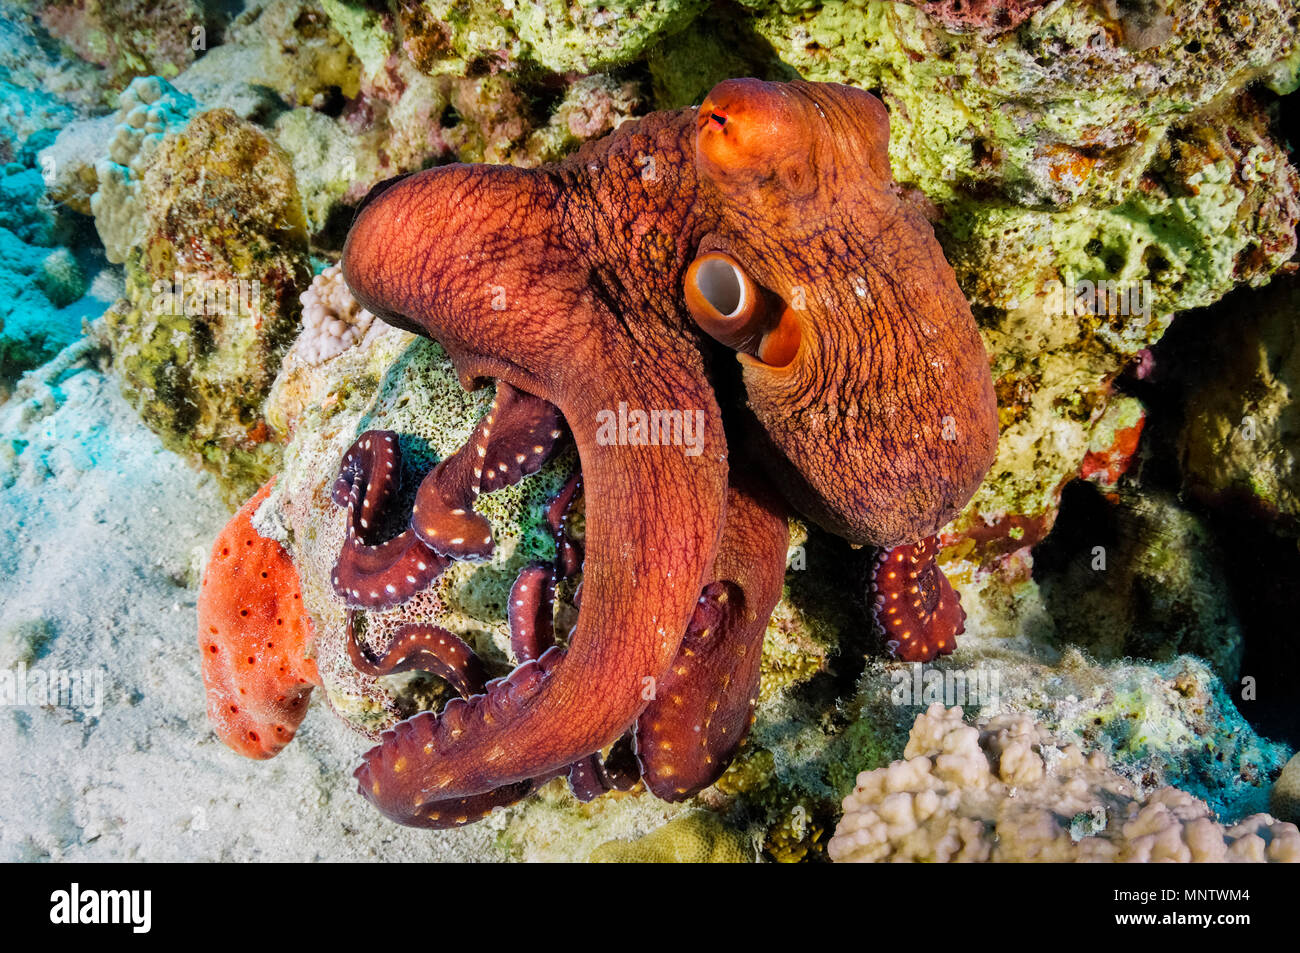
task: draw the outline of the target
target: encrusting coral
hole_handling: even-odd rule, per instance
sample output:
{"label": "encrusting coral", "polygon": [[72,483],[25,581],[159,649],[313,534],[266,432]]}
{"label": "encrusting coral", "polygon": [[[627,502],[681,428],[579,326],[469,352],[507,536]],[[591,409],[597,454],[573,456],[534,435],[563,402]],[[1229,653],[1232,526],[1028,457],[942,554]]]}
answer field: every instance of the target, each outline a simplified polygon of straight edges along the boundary
{"label": "encrusting coral", "polygon": [[886,860],[950,862],[1019,861],[1070,862],[1103,861],[1134,862],[1300,862],[1300,829],[1261,813],[1226,828],[1215,820],[1205,804],[1185,792],[1165,787],[1143,798],[1128,780],[1110,770],[1100,752],[1086,754],[1070,742],[1057,739],[1024,714],[1003,714],[973,726],[963,722],[961,708],[934,704],[915,720],[902,761],[860,774],[853,792],[843,802],[844,814],[827,849],[835,861],[866,862]]}
{"label": "encrusting coral", "polygon": [[298,329],[299,297],[310,281],[305,224],[291,164],[281,148],[260,129],[223,108],[196,113],[183,129],[166,137],[144,176],[145,240],[127,261],[127,295],[107,313],[103,332],[125,397],[171,450],[183,454],[216,476],[230,500],[243,501],[274,472],[280,455],[260,410],[284,355]]}
{"label": "encrusting coral", "polygon": [[596,863],[746,863],[754,860],[755,853],[753,845],[743,833],[729,828],[715,815],[707,811],[695,811],[674,819],[651,832],[633,840],[619,840],[606,842],[592,851],[589,860]]}

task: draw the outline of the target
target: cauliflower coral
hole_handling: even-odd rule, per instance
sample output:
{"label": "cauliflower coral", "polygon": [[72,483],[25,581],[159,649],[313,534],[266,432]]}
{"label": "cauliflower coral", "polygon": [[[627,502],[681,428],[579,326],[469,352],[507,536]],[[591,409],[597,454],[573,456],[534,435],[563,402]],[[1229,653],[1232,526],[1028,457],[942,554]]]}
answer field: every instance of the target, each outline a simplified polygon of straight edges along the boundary
{"label": "cauliflower coral", "polygon": [[851,862],[893,861],[1196,862],[1300,862],[1300,828],[1259,813],[1227,828],[1216,821],[1205,803],[1176,788],[1161,788],[1143,799],[1130,782],[1110,769],[1102,752],[1086,754],[1075,745],[1058,740],[1026,714],[1004,714],[972,726],[962,722],[962,709],[934,704],[916,719],[902,760],[858,776],[855,790],[843,800],[844,814],[827,849],[833,860]]}

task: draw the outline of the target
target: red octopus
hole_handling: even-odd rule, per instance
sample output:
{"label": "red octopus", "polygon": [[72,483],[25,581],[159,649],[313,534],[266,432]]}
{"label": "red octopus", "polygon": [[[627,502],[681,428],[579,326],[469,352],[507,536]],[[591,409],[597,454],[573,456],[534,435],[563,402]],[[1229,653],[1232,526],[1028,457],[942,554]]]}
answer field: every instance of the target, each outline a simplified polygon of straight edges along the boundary
{"label": "red octopus", "polygon": [[[560,549],[556,567],[530,567],[511,595],[511,632],[518,668],[490,682],[467,645],[437,626],[407,626],[382,658],[352,640],[354,665],[375,674],[417,666],[441,674],[461,693],[441,713],[420,713],[385,733],[355,773],[362,793],[396,822],[434,828],[468,823],[563,773],[582,798],[642,779],[660,798],[683,799],[718,779],[753,720],[763,635],[784,579],[788,505],[848,541],[881,549],[871,580],[873,613],[893,654],[913,661],[952,651],[965,620],[956,595],[936,564],[934,534],[968,501],[994,459],[997,414],[988,361],[969,308],[926,220],[900,197],[888,164],[888,116],[878,99],[845,85],[730,80],[715,87],[699,108],[648,115],[557,164],[536,169],[451,164],[376,187],[351,228],[341,264],[358,302],[387,322],[435,339],[446,349],[466,387],[495,379],[497,399],[466,444],[423,479],[405,532],[383,541],[376,530],[394,494],[400,461],[394,433],[367,431],[345,456],[333,498],[348,510],[348,536],[332,578],[337,596],[357,610],[396,606],[429,584],[450,560],[483,558],[492,548],[489,526],[472,508],[476,496],[538,469],[568,430],[578,448],[585,501],[583,553],[562,530],[572,486],[552,510]],[[583,571],[578,619],[563,649],[553,644],[550,599],[556,576],[574,573]]]}

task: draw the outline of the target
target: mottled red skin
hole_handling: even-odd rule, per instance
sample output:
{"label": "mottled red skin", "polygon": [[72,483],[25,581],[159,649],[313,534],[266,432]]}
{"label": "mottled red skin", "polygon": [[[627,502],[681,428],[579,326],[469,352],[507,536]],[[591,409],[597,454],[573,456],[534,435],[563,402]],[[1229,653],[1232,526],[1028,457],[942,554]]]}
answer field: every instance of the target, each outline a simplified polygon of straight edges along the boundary
{"label": "mottled red skin", "polygon": [[[357,769],[363,792],[393,819],[420,825],[431,805],[457,804],[544,778],[612,744],[645,712],[703,618],[723,625],[730,645],[758,645],[785,564],[770,508],[756,503],[760,531],[733,553],[751,575],[737,584],[752,612],[732,619],[715,606],[700,617],[701,592],[729,575],[722,535],[733,508],[739,525],[751,511],[728,500],[728,448],[710,369],[711,346],[683,304],[683,275],[695,256],[721,251],[793,316],[793,359],[778,368],[741,353],[748,408],[771,447],[764,460],[784,497],[822,525],[856,543],[892,548],[932,534],[968,500],[992,460],[997,431],[992,381],[971,313],[926,221],[900,201],[889,171],[887,114],[873,96],[844,86],[735,80],[718,85],[700,108],[648,116],[556,165],[538,169],[453,165],[415,174],[376,192],[358,215],[344,251],[343,270],[358,301],[388,322],[434,338],[446,348],[467,387],[490,377],[557,407],[573,434],[581,461],[587,505],[582,606],[566,651],[552,649],[476,696],[399,724]],[[632,408],[698,410],[703,416],[702,453],[689,456],[681,446],[607,445],[597,440],[598,415],[622,403]],[[706,696],[727,676],[751,686],[757,673],[722,654],[684,686]],[[743,720],[727,696],[727,724],[746,724],[750,695],[741,691]]]}

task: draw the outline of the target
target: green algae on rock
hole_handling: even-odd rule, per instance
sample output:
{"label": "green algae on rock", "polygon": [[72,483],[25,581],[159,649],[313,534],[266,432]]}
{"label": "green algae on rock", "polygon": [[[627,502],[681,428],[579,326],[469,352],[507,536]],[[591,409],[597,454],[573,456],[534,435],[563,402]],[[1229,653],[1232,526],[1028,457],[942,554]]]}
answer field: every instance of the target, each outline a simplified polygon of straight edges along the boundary
{"label": "green algae on rock", "polygon": [[280,448],[272,442],[260,409],[298,325],[298,295],[310,280],[304,220],[292,169],[283,151],[259,129],[225,109],[197,113],[183,130],[166,137],[144,178],[146,238],[127,261],[127,295],[107,313],[103,334],[125,396],[168,447],[215,474],[231,503],[247,498],[278,466]]}
{"label": "green algae on rock", "polygon": [[[410,37],[422,68],[427,69],[435,59],[451,57],[467,62],[492,61],[511,67],[525,61],[557,73],[589,73],[628,63],[638,57],[653,41],[686,28],[708,5],[702,0],[652,0],[643,3],[630,0],[580,0],[576,2],[500,3],[477,0],[462,4],[451,0],[425,0],[421,3],[402,4],[397,14],[404,33]],[[384,27],[357,14],[353,3],[333,2],[328,7],[357,46],[372,51],[383,47],[373,34]]]}

